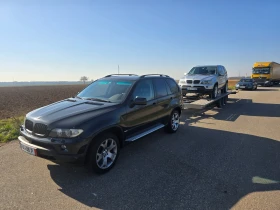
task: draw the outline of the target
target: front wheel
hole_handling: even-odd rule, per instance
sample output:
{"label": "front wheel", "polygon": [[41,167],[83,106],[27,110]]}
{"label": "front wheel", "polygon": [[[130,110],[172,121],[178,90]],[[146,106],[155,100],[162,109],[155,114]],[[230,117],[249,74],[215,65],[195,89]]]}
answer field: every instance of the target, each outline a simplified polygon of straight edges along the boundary
{"label": "front wheel", "polygon": [[223,89],[223,93],[227,93],[228,91],[228,83],[227,81]]}
{"label": "front wheel", "polygon": [[165,131],[169,133],[174,133],[178,130],[180,122],[180,114],[178,110],[173,110],[173,112],[172,112],[168,123],[165,128]]}
{"label": "front wheel", "polygon": [[111,133],[107,133],[100,136],[92,140],[94,141],[89,149],[89,151],[87,163],[87,168],[91,171],[101,174],[107,172],[111,169],[112,169],[118,159],[120,147],[118,137]]}
{"label": "front wheel", "polygon": [[211,94],[211,98],[214,99],[217,97],[218,93],[218,86],[216,83],[213,89]]}

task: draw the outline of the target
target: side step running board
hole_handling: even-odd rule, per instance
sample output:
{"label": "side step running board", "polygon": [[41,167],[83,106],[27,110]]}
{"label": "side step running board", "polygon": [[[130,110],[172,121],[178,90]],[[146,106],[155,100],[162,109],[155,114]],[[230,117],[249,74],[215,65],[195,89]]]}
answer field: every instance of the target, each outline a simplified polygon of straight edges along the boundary
{"label": "side step running board", "polygon": [[131,137],[124,141],[130,142],[134,141],[151,133],[164,127],[164,125],[162,124],[158,125],[157,126],[150,129],[146,131],[135,136]]}

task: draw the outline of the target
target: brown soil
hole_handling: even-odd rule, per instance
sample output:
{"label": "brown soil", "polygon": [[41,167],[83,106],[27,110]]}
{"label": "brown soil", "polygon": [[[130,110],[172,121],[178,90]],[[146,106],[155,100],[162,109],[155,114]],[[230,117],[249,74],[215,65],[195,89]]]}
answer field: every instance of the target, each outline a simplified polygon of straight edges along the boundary
{"label": "brown soil", "polygon": [[10,118],[12,117],[23,116],[30,111],[35,109],[49,104],[75,95],[85,87],[85,85],[61,85],[56,86],[41,86],[19,87],[0,87],[0,119]]}

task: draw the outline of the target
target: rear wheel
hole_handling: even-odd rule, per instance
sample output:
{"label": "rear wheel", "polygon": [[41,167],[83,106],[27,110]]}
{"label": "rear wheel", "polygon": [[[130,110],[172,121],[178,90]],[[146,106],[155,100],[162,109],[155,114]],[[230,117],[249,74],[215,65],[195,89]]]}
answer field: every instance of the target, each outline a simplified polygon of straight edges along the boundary
{"label": "rear wheel", "polygon": [[107,172],[111,169],[112,169],[118,159],[120,147],[118,137],[111,133],[107,133],[100,136],[92,140],[95,141],[91,146],[90,145],[87,163],[87,168],[91,171],[101,174]]}
{"label": "rear wheel", "polygon": [[174,133],[178,130],[180,122],[180,114],[178,110],[173,110],[173,112],[172,112],[168,123],[165,128],[165,131],[169,133]]}

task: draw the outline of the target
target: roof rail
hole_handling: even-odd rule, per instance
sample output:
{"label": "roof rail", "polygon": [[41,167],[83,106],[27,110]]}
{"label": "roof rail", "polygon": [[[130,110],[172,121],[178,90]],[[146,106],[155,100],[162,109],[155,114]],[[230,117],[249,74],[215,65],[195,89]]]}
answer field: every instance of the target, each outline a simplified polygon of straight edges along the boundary
{"label": "roof rail", "polygon": [[118,76],[126,75],[131,76],[139,76],[135,74],[111,74],[104,77]]}
{"label": "roof rail", "polygon": [[162,77],[170,77],[168,75],[158,74],[144,74],[146,75],[142,75],[141,78],[146,77],[144,76],[149,76],[156,75]]}

